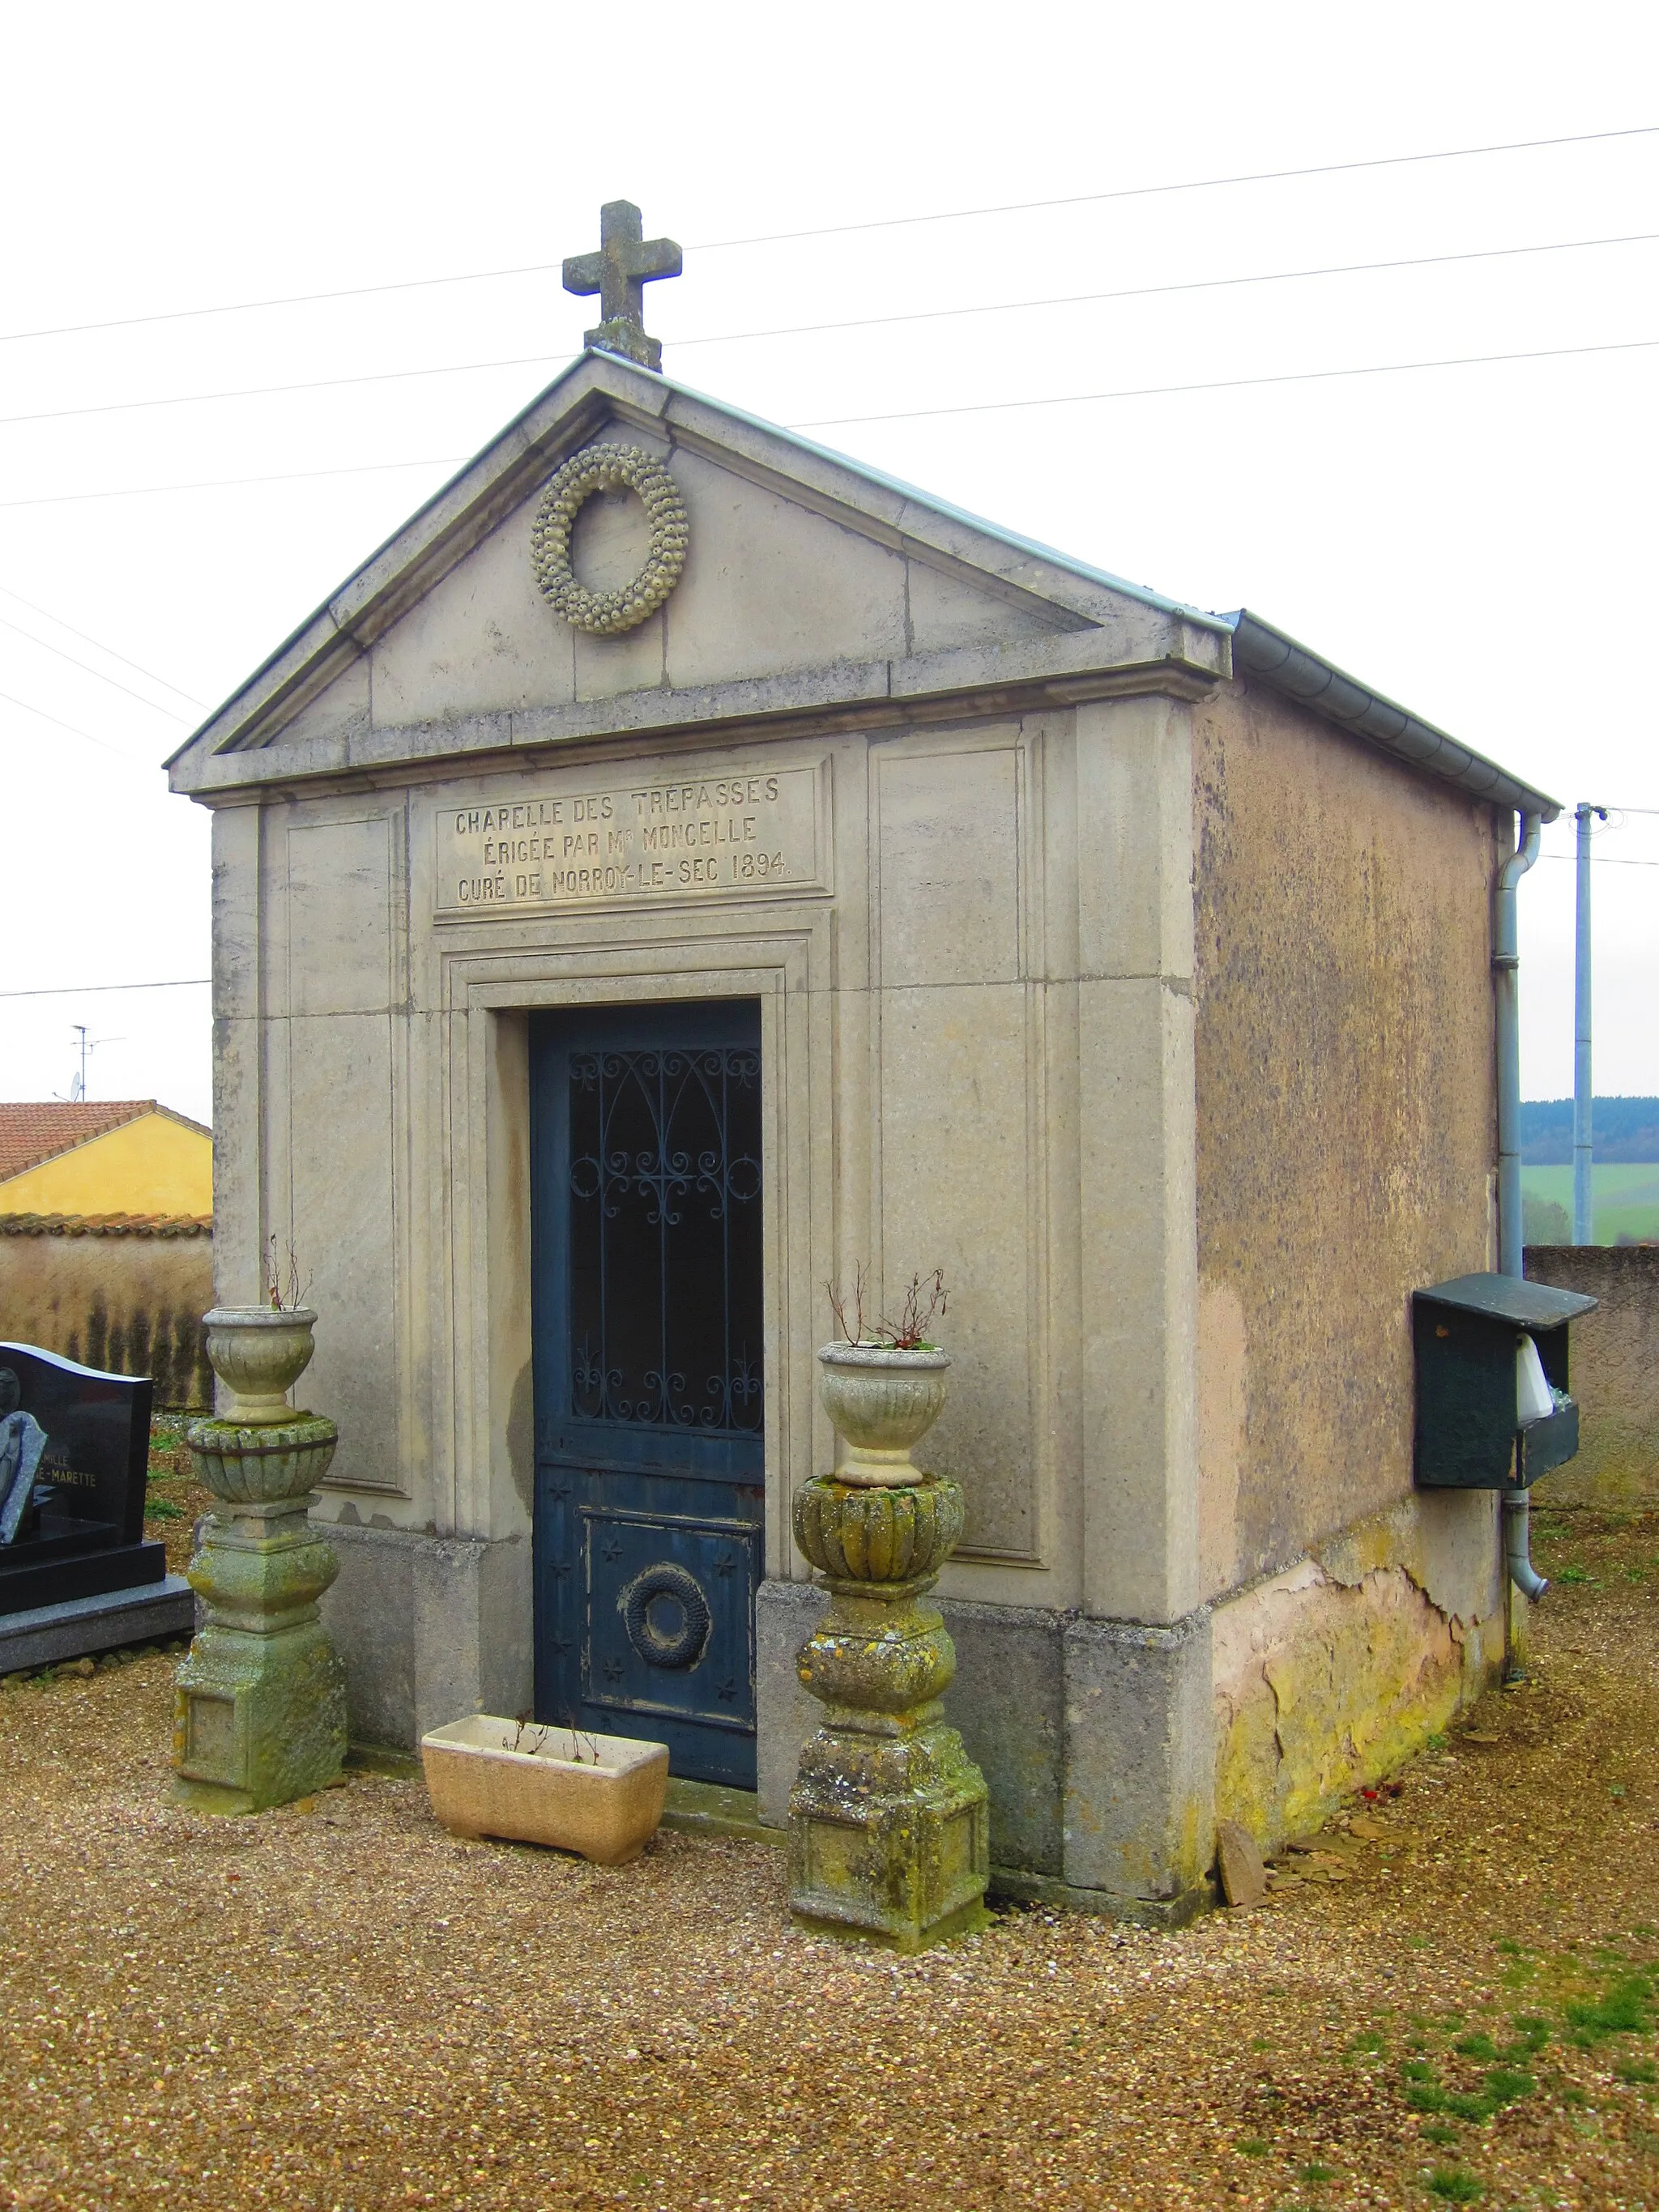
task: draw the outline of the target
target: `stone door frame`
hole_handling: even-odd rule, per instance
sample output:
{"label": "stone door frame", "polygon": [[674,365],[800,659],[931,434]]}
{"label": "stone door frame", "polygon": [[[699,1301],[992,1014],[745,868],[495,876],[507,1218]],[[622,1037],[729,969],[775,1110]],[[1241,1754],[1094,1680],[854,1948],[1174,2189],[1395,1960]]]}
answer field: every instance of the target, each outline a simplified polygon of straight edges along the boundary
{"label": "stone door frame", "polygon": [[493,1537],[530,1533],[524,1486],[533,1481],[533,1443],[520,1408],[532,1354],[528,1014],[543,1010],[737,999],[759,1000],[762,1012],[766,1576],[789,1579],[799,1572],[789,1533],[789,1500],[832,1441],[815,1399],[817,1282],[831,1267],[820,1258],[830,1235],[836,1119],[829,1081],[830,1002],[815,973],[828,958],[826,916],[818,911],[790,928],[757,928],[753,909],[687,929],[641,927],[620,943],[552,943],[499,950],[442,949],[441,1143],[450,1175],[435,1198],[432,1231],[443,1240],[447,1311],[433,1314],[434,1503],[439,1529]]}

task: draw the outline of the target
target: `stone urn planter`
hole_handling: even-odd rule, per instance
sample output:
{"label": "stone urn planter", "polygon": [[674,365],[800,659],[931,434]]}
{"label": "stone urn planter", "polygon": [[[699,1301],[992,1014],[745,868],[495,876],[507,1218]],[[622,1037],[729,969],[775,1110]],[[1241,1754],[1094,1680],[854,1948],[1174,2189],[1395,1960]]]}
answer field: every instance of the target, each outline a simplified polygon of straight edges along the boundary
{"label": "stone urn planter", "polygon": [[339,1573],[334,1552],[307,1517],[339,1435],[332,1421],[289,1407],[285,1395],[312,1357],[313,1312],[261,1307],[215,1309],[204,1317],[209,1358],[228,1399],[226,1416],[194,1422],[185,1433],[198,1478],[216,1498],[187,1575],[204,1603],[204,1620],[177,1676],[173,1756],[176,1797],[202,1811],[247,1814],[307,1796],[339,1779],[348,1739],[343,1667],[320,1623],[319,1601]]}
{"label": "stone urn planter", "polygon": [[452,1832],[476,1838],[489,1836],[555,1846],[606,1866],[621,1866],[637,1859],[663,1817],[670,1754],[663,1744],[548,1725],[527,1725],[481,1713],[429,1732],[422,1737],[420,1750],[434,1814]]}
{"label": "stone urn planter", "polygon": [[208,1358],[230,1397],[221,1419],[228,1425],[248,1425],[289,1421],[295,1417],[286,1395],[313,1358],[315,1312],[303,1308],[284,1310],[263,1305],[212,1309],[204,1317]]}
{"label": "stone urn planter", "polygon": [[842,1340],[820,1350],[821,1398],[843,1448],[835,1473],[804,1483],[793,1499],[793,1534],[831,1600],[796,1661],[800,1684],[826,1707],[824,1722],[803,1746],[789,1802],[790,1910],[803,1925],[874,1940],[908,1953],[981,1924],[989,1861],[988,1787],[940,1702],[955,1674],[955,1651],[939,1609],[924,1600],[963,1533],[965,1504],[959,1483],[916,1468],[909,1455],[943,1408],[950,1358],[936,1348]]}
{"label": "stone urn planter", "polygon": [[821,1401],[845,1448],[834,1479],[843,1483],[872,1488],[916,1486],[926,1479],[912,1462],[911,1449],[937,1419],[945,1404],[949,1355],[935,1348],[902,1349],[883,1344],[842,1342],[828,1345],[819,1350]]}

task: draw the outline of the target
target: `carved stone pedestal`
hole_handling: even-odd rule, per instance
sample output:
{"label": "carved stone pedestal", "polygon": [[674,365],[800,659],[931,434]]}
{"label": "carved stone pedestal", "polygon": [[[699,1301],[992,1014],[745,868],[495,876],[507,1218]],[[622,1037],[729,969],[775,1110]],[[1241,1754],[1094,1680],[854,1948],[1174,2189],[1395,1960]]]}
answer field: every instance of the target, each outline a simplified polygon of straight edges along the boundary
{"label": "carved stone pedestal", "polygon": [[955,1674],[955,1651],[937,1607],[921,1601],[961,1533],[963,1509],[959,1485],[931,1476],[898,1488],[854,1486],[824,1477],[805,1485],[794,1501],[795,1534],[831,1595],[831,1604],[797,1662],[803,1684],[827,1706],[825,1723],[804,1747],[789,1808],[792,1912],[804,1923],[915,1951],[977,1923],[988,1875],[988,1788],[939,1701]]}
{"label": "carved stone pedestal", "polygon": [[203,1811],[247,1814],[308,1795],[340,1778],[347,1742],[344,1672],[320,1622],[318,1601],[339,1572],[336,1554],[306,1518],[338,1439],[333,1423],[302,1413],[281,1423],[251,1426],[213,1419],[193,1424],[185,1435],[198,1477],[219,1501],[188,1571],[188,1580],[206,1602],[207,1617],[178,1674],[174,1741],[175,1797]]}

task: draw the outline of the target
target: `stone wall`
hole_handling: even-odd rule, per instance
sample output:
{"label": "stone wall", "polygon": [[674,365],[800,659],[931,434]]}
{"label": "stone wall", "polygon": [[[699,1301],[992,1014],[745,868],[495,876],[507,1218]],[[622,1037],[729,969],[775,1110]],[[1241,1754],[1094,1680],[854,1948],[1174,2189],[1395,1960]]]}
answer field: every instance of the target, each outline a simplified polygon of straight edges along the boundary
{"label": "stone wall", "polygon": [[0,1340],[32,1344],[88,1366],[111,1372],[154,1376],[157,1406],[210,1405],[213,1382],[202,1341],[200,1318],[212,1304],[211,1221],[192,1218],[0,1215]]}
{"label": "stone wall", "polygon": [[1659,1502],[1659,1247],[1537,1246],[1527,1248],[1524,1267],[1530,1279],[1593,1296],[1601,1302],[1598,1310],[1571,1327],[1571,1388],[1581,1407],[1581,1445],[1577,1459],[1543,1480],[1539,1502],[1617,1507]]}

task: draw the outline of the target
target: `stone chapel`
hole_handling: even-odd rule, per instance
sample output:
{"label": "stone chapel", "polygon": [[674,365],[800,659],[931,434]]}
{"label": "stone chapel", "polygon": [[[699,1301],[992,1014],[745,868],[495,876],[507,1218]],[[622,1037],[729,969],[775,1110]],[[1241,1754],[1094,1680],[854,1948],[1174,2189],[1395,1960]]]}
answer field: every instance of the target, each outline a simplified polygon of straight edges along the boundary
{"label": "stone chapel", "polygon": [[[820,1600],[790,1533],[791,1492],[832,1461],[814,1354],[833,1333],[826,1287],[866,1272],[872,1312],[936,1266],[949,1281],[950,1401],[918,1455],[966,1487],[968,1530],[939,1593],[959,1658],[946,1709],[989,1781],[994,1888],[1158,1920],[1194,1909],[1224,1816],[1271,1844],[1395,1760],[1486,1686],[1502,1653],[1504,1583],[1495,1496],[1413,1490],[1411,1291],[1494,1263],[1493,884],[1523,815],[1555,803],[1249,613],[1205,613],[969,514],[665,376],[637,313],[652,249],[621,203],[571,289],[608,289],[586,350],[277,648],[174,757],[173,787],[213,811],[216,1261],[221,1304],[258,1299],[267,1241],[294,1248],[319,1317],[305,1397],[341,1434],[318,1513],[343,1563],[325,1614],[347,1667],[354,1735],[387,1747],[481,1708],[666,1740],[676,1774],[757,1795],[759,1818],[778,1824],[813,1710],[793,1666]],[[675,1593],[695,1635],[640,1639],[617,1594],[645,1576]]]}

